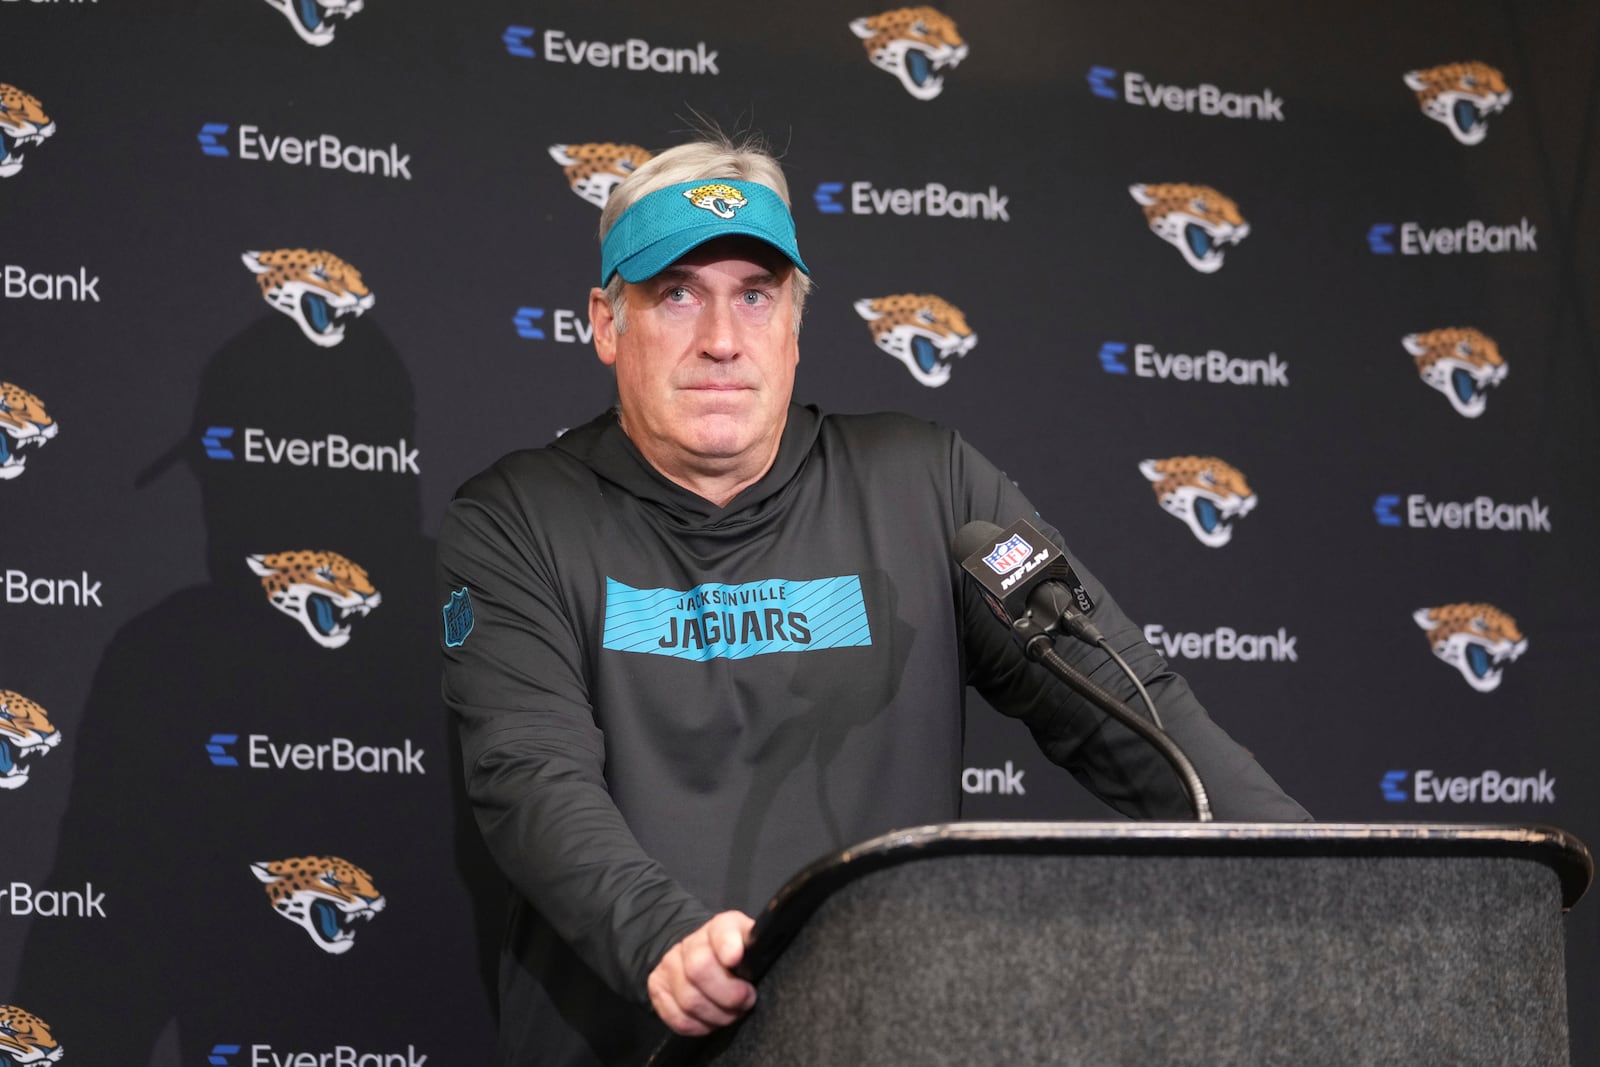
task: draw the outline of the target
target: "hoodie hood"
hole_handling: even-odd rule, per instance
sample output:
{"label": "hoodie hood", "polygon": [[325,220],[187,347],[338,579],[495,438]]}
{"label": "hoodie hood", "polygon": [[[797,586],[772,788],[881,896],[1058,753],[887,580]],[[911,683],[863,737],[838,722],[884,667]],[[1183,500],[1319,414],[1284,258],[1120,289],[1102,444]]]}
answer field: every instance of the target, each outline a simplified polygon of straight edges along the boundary
{"label": "hoodie hood", "polygon": [[610,482],[637,498],[655,505],[675,524],[687,529],[716,530],[735,529],[762,518],[791,486],[810,455],[822,425],[822,417],[814,406],[790,403],[777,456],[768,472],[721,508],[671,481],[648,462],[622,429],[615,408],[561,436],[551,447],[584,465],[605,481]]}

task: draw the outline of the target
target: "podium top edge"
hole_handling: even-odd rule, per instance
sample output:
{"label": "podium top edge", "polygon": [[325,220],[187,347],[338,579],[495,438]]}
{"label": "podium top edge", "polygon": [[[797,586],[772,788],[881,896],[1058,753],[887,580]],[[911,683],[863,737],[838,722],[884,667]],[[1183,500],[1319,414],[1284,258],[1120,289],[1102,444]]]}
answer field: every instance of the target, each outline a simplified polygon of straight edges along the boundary
{"label": "podium top edge", "polygon": [[1490,856],[1533,860],[1551,868],[1561,883],[1564,908],[1570,909],[1585,893],[1594,876],[1591,851],[1576,836],[1560,828],[1539,824],[1397,823],[1008,822],[969,821],[927,825],[894,830],[818,860],[797,874],[767,905],[771,912],[797,896],[808,896],[877,869],[932,856],[1031,853],[1095,855],[1397,857]]}

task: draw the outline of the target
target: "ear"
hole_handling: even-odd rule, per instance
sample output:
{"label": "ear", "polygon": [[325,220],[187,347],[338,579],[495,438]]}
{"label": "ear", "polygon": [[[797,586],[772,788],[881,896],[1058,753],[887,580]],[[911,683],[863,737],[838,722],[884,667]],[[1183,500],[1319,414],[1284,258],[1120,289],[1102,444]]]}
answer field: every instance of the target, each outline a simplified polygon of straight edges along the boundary
{"label": "ear", "polygon": [[853,306],[855,311],[864,319],[868,321],[873,321],[881,317],[881,313],[873,309],[874,300],[869,298],[856,301]]}
{"label": "ear", "polygon": [[251,863],[251,871],[262,883],[270,884],[278,880],[279,876],[270,872],[269,865],[267,861]]}
{"label": "ear", "polygon": [[1423,608],[1414,612],[1413,616],[1414,620],[1419,626],[1425,630],[1431,630],[1437,627],[1440,621],[1433,616],[1433,609]]}
{"label": "ear", "polygon": [[869,24],[869,19],[865,17],[852,20],[849,25],[852,32],[856,34],[859,38],[868,39],[874,36],[876,32]]}
{"label": "ear", "polygon": [[1426,347],[1420,342],[1420,335],[1415,333],[1404,336],[1401,342],[1408,352],[1414,356],[1422,355],[1426,351]]}
{"label": "ear", "polygon": [[258,274],[267,272],[273,268],[262,263],[259,258],[261,254],[259,251],[246,251],[241,257],[243,262],[249,269]]}
{"label": "ear", "polygon": [[568,153],[569,146],[564,144],[549,145],[548,151],[551,157],[559,164],[563,166],[570,166],[575,164],[579,161]]}
{"label": "ear", "polygon": [[1155,203],[1155,198],[1148,193],[1146,184],[1136,184],[1129,187],[1129,191],[1132,196],[1139,204],[1147,206]]}
{"label": "ear", "polygon": [[1156,482],[1163,479],[1165,475],[1157,469],[1157,460],[1145,460],[1140,463],[1139,468],[1140,472],[1151,482]]}
{"label": "ear", "polygon": [[615,315],[603,289],[594,287],[590,292],[589,305],[589,316],[596,353],[601,362],[607,366],[614,366],[616,361],[617,339]]}
{"label": "ear", "polygon": [[259,576],[267,576],[275,573],[272,568],[264,564],[264,555],[248,555],[246,558],[248,564],[253,572]]}
{"label": "ear", "polygon": [[1409,71],[1404,76],[1404,80],[1407,86],[1413,90],[1420,91],[1427,87],[1427,82],[1422,76],[1422,71]]}

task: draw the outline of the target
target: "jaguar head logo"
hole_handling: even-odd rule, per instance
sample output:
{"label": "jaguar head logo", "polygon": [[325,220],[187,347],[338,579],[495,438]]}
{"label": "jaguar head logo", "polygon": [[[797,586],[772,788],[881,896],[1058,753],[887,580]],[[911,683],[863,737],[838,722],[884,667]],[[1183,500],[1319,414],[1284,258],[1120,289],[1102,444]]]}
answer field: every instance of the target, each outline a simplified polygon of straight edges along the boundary
{"label": "jaguar head logo", "polygon": [[56,132],[56,124],[48,116],[37,98],[7,83],[0,83],[0,178],[13,176],[22,169],[24,157],[20,149],[31,144],[41,144]]}
{"label": "jaguar head logo", "polygon": [[366,570],[338,553],[319,551],[292,551],[248,556],[247,564],[260,577],[263,590],[274,607],[298,622],[319,646],[330,649],[342,648],[349,641],[355,620],[366,618],[381,602],[381,593],[371,584]]}
{"label": "jaguar head logo", "polygon": [[337,856],[307,856],[251,864],[252,873],[263,883],[270,903],[276,913],[305,930],[319,949],[330,954],[342,954],[354,947],[356,922],[369,922],[386,907],[386,901],[366,871]]}
{"label": "jaguar head logo", "polygon": [[1446,126],[1458,142],[1468,145],[1480,144],[1488,133],[1488,117],[1505,109],[1513,98],[1500,70],[1480,62],[1464,62],[1407,72],[1404,77],[1405,84],[1416,92],[1419,105],[1424,115]]}
{"label": "jaguar head logo", "polygon": [[63,1059],[64,1050],[53,1036],[49,1026],[37,1016],[15,1005],[0,1004],[0,1054],[8,1058],[7,1062],[18,1065],[53,1064]]}
{"label": "jaguar head logo", "polygon": [[959,308],[932,294],[897,294],[885,297],[857,300],[854,305],[856,312],[868,323],[875,345],[901,362],[918,382],[927,387],[939,387],[949,380],[954,360],[963,356],[974,347],[978,339]]}
{"label": "jaguar head logo", "polygon": [[265,0],[270,6],[285,16],[301,39],[314,46],[321,47],[333,42],[336,27],[333,20],[348,20],[363,9],[365,0]]}
{"label": "jaguar head logo", "polygon": [[734,218],[739,210],[747,205],[748,201],[742,191],[733,186],[721,183],[712,183],[684,191],[683,196],[695,206],[725,220]]}
{"label": "jaguar head logo", "polygon": [[60,732],[50,721],[45,709],[27,698],[11,690],[0,689],[0,790],[15,790],[25,785],[30,777],[27,761],[47,755],[61,740]]}
{"label": "jaguar head logo", "polygon": [[321,347],[333,347],[344,339],[345,324],[339,320],[352,316],[359,317],[374,305],[375,297],[363,281],[360,272],[345,261],[327,251],[300,249],[280,249],[265,251],[249,251],[242,255],[243,262],[257,277],[258,285],[268,306],[294,320],[306,337]]}
{"label": "jaguar head logo", "polygon": [[1414,358],[1417,370],[1423,382],[1446,396],[1459,414],[1469,418],[1479,417],[1486,408],[1487,390],[1502,383],[1507,375],[1507,365],[1494,341],[1475,328],[1448,328],[1406,335],[1401,343]]}
{"label": "jaguar head logo", "polygon": [[937,72],[953,68],[967,56],[969,49],[958,32],[955,22],[932,6],[900,8],[853,20],[849,29],[862,40],[870,61],[879,68],[897,77],[906,91],[919,100],[932,100],[942,93],[943,77]]}
{"label": "jaguar head logo", "polygon": [[1457,669],[1467,683],[1478,692],[1492,692],[1502,681],[1503,665],[1515,661],[1527,650],[1528,642],[1511,616],[1486,603],[1457,603],[1416,610],[1412,618],[1425,632],[1434,655],[1443,662]]}
{"label": "jaguar head logo", "polygon": [[1182,456],[1142,461],[1139,470],[1149,481],[1162,508],[1185,524],[1202,544],[1214,549],[1229,544],[1233,521],[1245,516],[1257,505],[1257,499],[1240,470],[1216,457]]}
{"label": "jaguar head logo", "polygon": [[1158,237],[1177,248],[1192,268],[1203,273],[1212,273],[1222,268],[1226,247],[1240,243],[1251,231],[1234,201],[1209,186],[1170,183],[1166,184],[1136,184],[1129,187],[1130,194],[1143,208],[1149,227]]}
{"label": "jaguar head logo", "polygon": [[26,460],[25,450],[39,448],[58,434],[59,426],[47,412],[43,403],[37,396],[9,382],[0,382],[0,481],[19,478],[24,472]]}
{"label": "jaguar head logo", "polygon": [[561,166],[573,192],[581,198],[597,207],[603,208],[617,185],[652,158],[653,154],[635,144],[602,143],[558,144],[548,147],[549,154]]}

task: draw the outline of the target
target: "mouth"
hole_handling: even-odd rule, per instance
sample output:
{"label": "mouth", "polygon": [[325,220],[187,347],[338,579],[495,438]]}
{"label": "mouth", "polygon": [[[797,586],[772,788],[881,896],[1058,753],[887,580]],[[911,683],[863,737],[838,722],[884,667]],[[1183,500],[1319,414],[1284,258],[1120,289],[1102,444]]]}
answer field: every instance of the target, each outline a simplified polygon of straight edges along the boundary
{"label": "mouth", "polygon": [[933,341],[926,337],[919,335],[913,338],[911,344],[912,355],[917,365],[925,372],[932,372],[941,361],[941,350]]}
{"label": "mouth", "polygon": [[297,7],[297,16],[304,29],[314,32],[323,26],[321,12],[316,0],[299,0]]}
{"label": "mouth", "polygon": [[1459,129],[1464,133],[1470,132],[1481,122],[1483,115],[1479,108],[1472,102],[1464,98],[1460,98],[1454,102],[1452,110],[1453,117]]}
{"label": "mouth", "polygon": [[907,56],[908,73],[914,83],[919,86],[926,84],[934,69],[927,54],[919,49],[909,49]]}
{"label": "mouth", "polygon": [[329,598],[320,594],[312,594],[307,601],[307,608],[312,624],[320,634],[326,637],[346,636],[351,632],[350,620],[356,617],[364,618],[369,615],[374,605],[370,599],[341,609]]}
{"label": "mouth", "polygon": [[21,474],[25,466],[27,456],[22,453],[28,448],[37,449],[55,435],[55,426],[52,424],[45,427],[32,426],[33,432],[26,436],[14,437],[9,433],[0,431],[0,479],[14,478]]}
{"label": "mouth", "polygon": [[0,788],[14,788],[24,783],[27,778],[27,770],[21,766],[17,749],[6,739],[0,737]]}
{"label": "mouth", "polygon": [[1198,497],[1195,502],[1195,515],[1202,529],[1207,533],[1214,533],[1220,528],[1225,528],[1222,512],[1212,501],[1204,497]]}
{"label": "mouth", "polygon": [[354,926],[357,920],[371,921],[378,912],[374,907],[352,912],[344,911],[333,904],[322,900],[316,900],[311,905],[313,924],[319,940],[331,945],[352,942],[355,937]]}
{"label": "mouth", "polygon": [[[0,737],[0,790],[21,788],[28,781],[29,769],[23,762],[31,757],[42,757],[50,751],[54,741],[47,741],[46,745],[34,746],[22,751],[7,738]],[[59,738],[59,734],[54,734],[54,738]]]}
{"label": "mouth", "polygon": [[1472,644],[1467,647],[1467,661],[1469,668],[1475,677],[1482,679],[1487,678],[1493,670],[1496,660],[1483,645]]}
{"label": "mouth", "polygon": [[300,309],[302,317],[316,335],[330,344],[342,340],[346,326],[339,320],[352,316],[360,317],[366,309],[366,302],[356,301],[337,306],[329,302],[327,298],[313,291],[307,291],[300,297]]}
{"label": "mouth", "polygon": [[1215,246],[1215,242],[1211,234],[1204,227],[1191,223],[1185,226],[1184,234],[1186,243],[1191,253],[1198,259],[1204,259],[1211,254]]}
{"label": "mouth", "polygon": [[1451,383],[1454,394],[1461,402],[1466,403],[1484,395],[1484,391],[1475,377],[1466,370],[1456,369],[1451,373]]}

